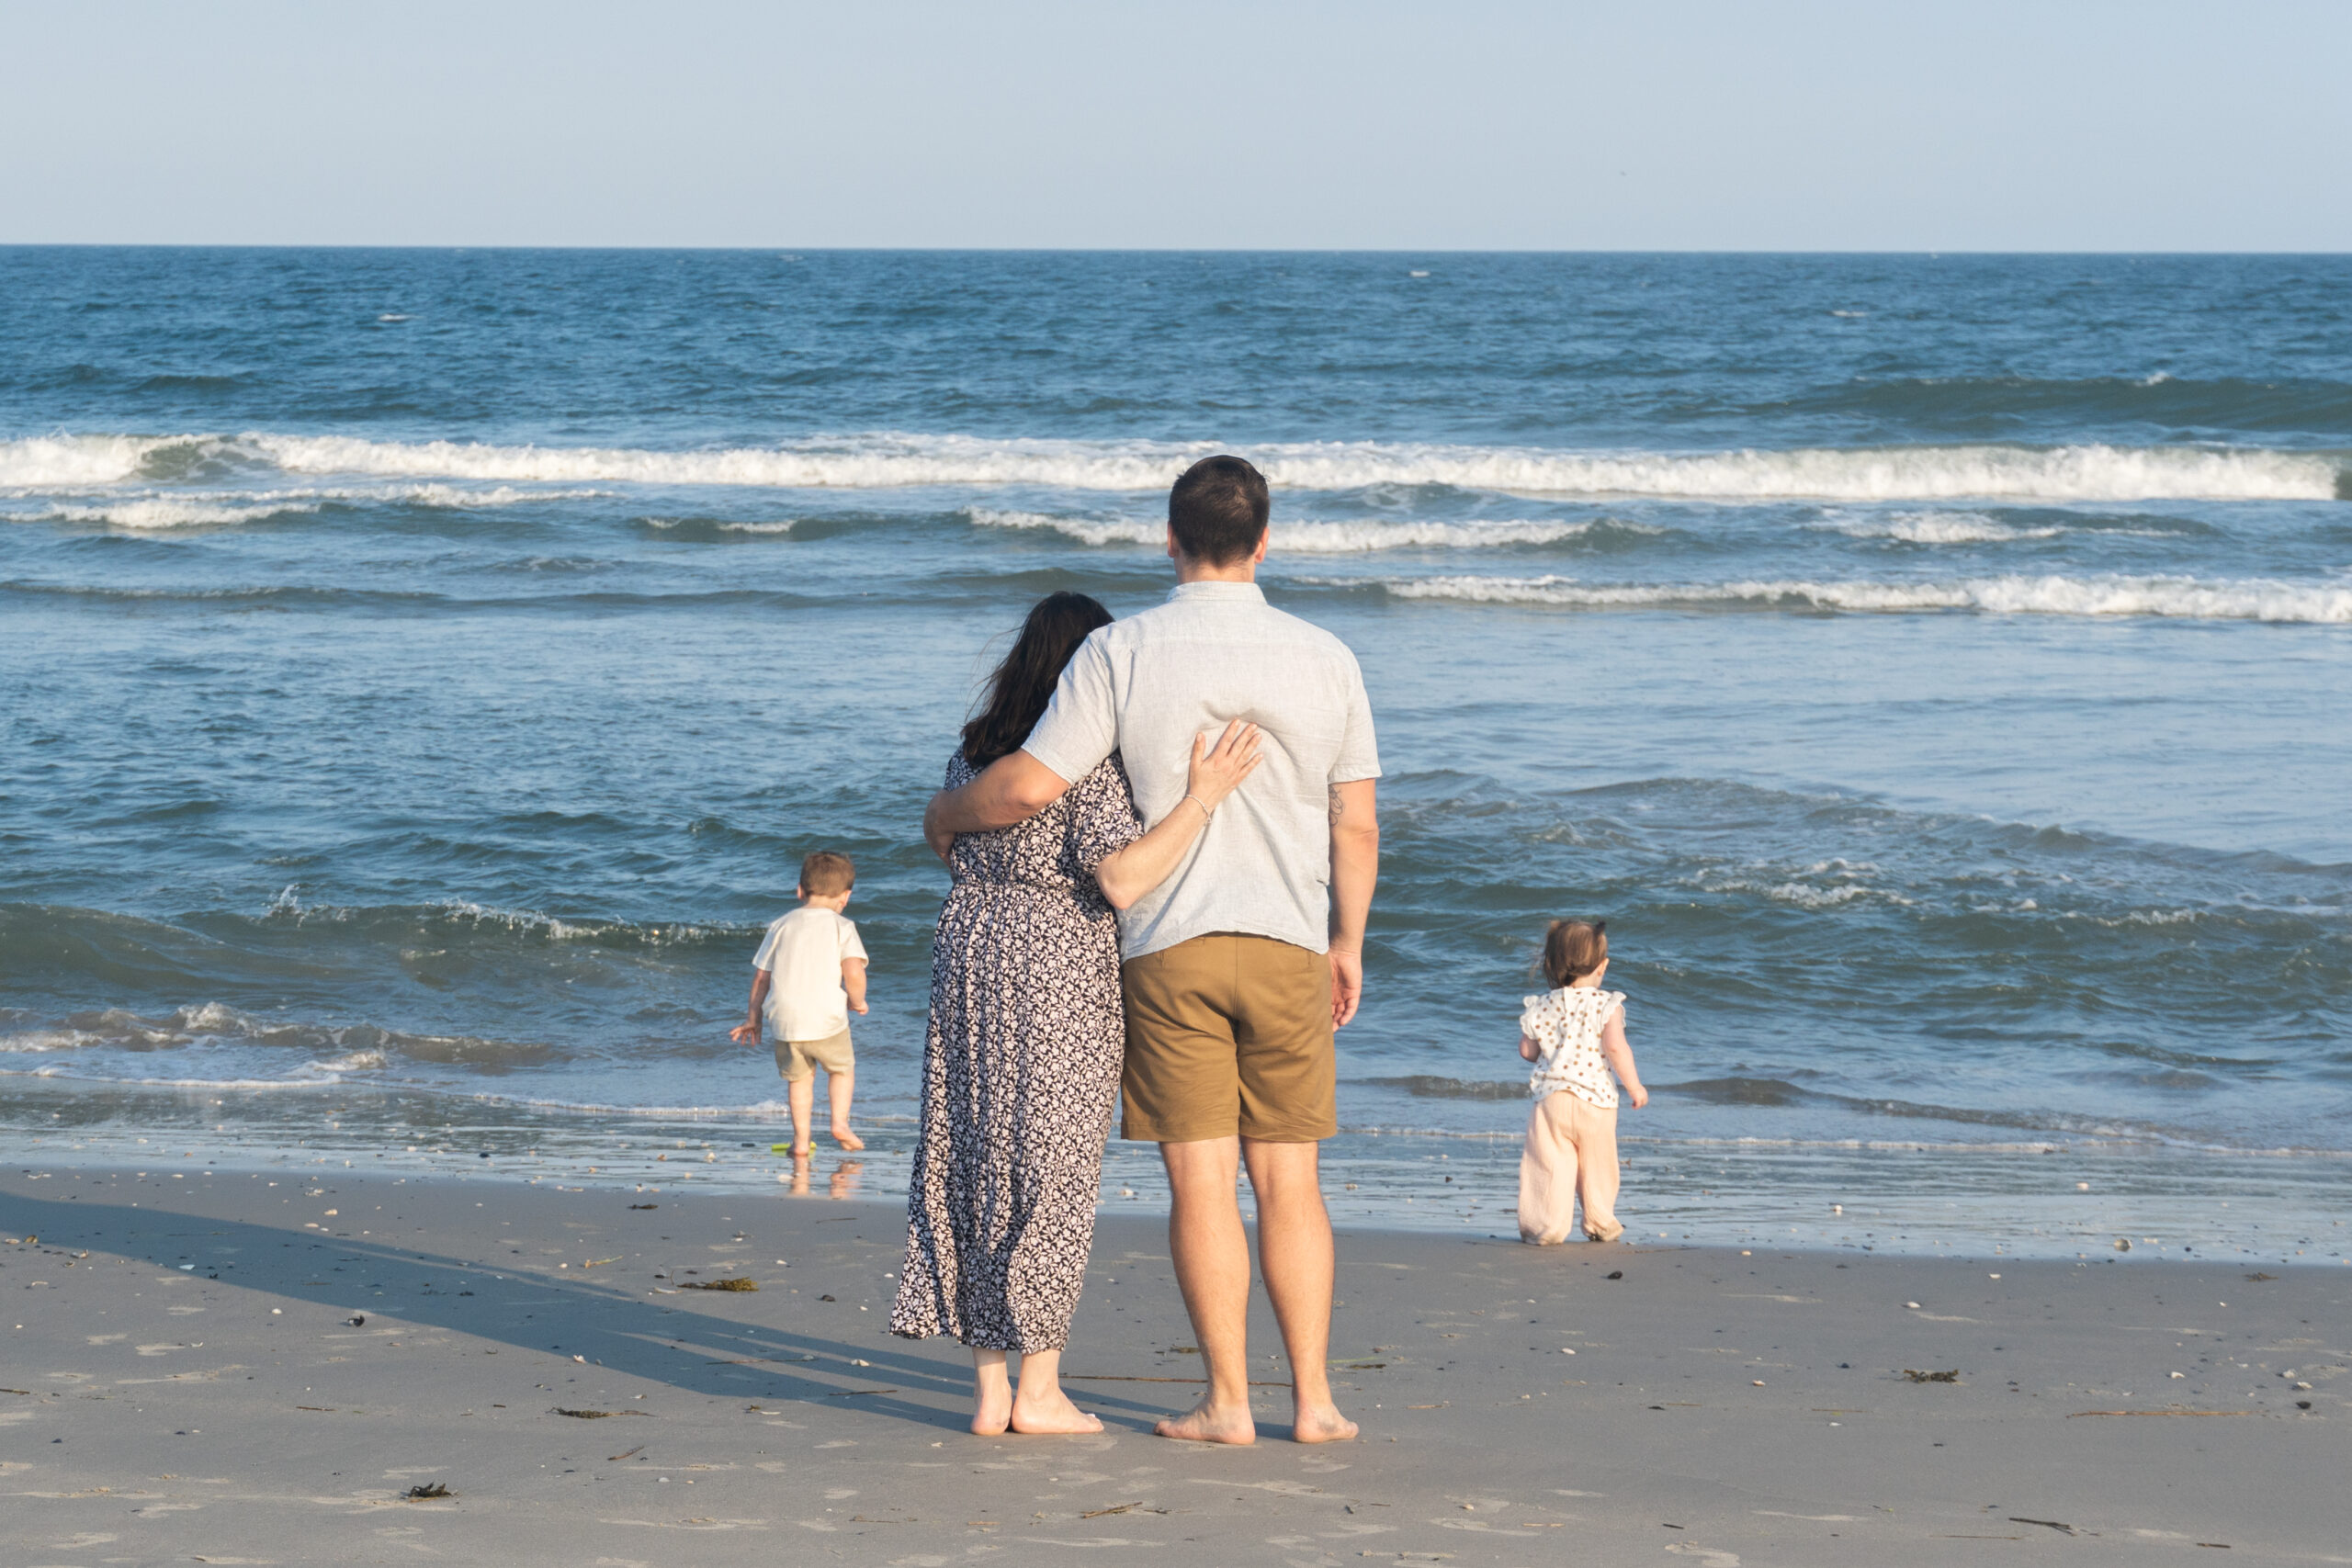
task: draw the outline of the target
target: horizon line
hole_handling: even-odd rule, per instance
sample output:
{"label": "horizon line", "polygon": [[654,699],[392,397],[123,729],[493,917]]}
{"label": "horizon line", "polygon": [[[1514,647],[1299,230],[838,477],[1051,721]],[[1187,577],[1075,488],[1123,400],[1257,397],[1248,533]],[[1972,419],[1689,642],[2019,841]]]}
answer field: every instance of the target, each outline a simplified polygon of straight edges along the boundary
{"label": "horizon line", "polygon": [[0,251],[65,250],[520,252],[889,254],[1351,255],[1796,257],[1802,256],[1939,258],[1945,257],[2284,257],[2332,259],[2352,256],[2352,250],[2263,249],[1984,248],[1972,247],[1898,248],[1838,247],[1801,248],[1365,246],[931,245],[737,243],[548,243],[435,242],[138,241],[0,241]]}

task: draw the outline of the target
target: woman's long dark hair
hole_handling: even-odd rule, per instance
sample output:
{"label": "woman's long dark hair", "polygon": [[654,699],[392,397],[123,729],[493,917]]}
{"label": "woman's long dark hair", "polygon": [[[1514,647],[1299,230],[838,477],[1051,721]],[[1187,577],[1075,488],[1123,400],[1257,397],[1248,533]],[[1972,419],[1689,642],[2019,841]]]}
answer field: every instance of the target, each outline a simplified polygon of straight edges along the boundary
{"label": "woman's long dark hair", "polygon": [[1065,666],[1089,634],[1114,620],[1110,613],[1092,597],[1071,592],[1056,592],[1038,602],[1029,613],[1013,645],[990,677],[987,698],[979,713],[964,727],[962,751],[968,764],[980,769],[1020,748],[1047,706]]}

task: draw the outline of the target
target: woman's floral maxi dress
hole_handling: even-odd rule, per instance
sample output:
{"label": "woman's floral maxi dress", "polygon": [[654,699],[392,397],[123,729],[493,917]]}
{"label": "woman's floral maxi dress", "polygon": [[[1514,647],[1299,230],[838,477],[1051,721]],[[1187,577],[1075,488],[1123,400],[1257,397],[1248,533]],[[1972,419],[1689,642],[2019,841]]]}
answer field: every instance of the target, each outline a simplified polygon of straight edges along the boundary
{"label": "woman's floral maxi dress", "polygon": [[[958,837],[951,859],[955,882],[935,931],[921,1128],[910,1177],[908,1248],[889,1328],[910,1338],[952,1333],[970,1348],[1026,1352],[1062,1348],[1090,1257],[1102,1155],[1116,1101],[1125,1049],[1116,918],[1093,877],[1100,862],[1142,832],[1121,760],[1114,754],[1035,817],[1013,828]],[[959,752],[947,767],[945,787],[957,787],[977,774]]]}

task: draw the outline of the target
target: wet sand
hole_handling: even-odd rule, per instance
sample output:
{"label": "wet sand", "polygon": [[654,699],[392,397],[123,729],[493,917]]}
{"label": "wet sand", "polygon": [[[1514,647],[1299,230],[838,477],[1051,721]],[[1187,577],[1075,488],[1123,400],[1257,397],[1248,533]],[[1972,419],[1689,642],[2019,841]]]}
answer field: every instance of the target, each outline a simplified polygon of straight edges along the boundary
{"label": "wet sand", "polygon": [[[211,1170],[184,1164],[145,1173],[30,1166],[0,1176],[0,1540],[15,1563],[496,1561],[595,1564],[795,1561],[907,1565],[1100,1559],[1245,1563],[1642,1562],[1663,1552],[1709,1564],[2041,1562],[2093,1546],[2172,1559],[2352,1563],[2352,1267],[1951,1258],[1499,1242],[1420,1235],[1345,1234],[1334,1372],[1364,1440],[1329,1449],[1288,1444],[1282,1388],[1261,1388],[1261,1443],[1238,1450],[1155,1439],[1150,1421],[1190,1402],[1198,1372],[1158,1219],[1105,1214],[1069,1364],[1074,1394],[1107,1424],[1094,1438],[977,1439],[964,1431],[969,1361],[953,1343],[897,1341],[884,1328],[903,1234],[896,1205],[786,1196],[571,1190],[504,1181]],[[1261,1301],[1254,1353],[1268,1381],[1282,1375]],[[682,1289],[740,1277],[756,1292]]]}

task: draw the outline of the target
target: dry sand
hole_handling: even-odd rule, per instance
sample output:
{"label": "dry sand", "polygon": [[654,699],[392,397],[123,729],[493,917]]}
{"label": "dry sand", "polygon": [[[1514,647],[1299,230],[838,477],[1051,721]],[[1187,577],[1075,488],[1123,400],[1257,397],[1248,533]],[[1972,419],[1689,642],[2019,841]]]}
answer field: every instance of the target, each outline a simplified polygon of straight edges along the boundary
{"label": "dry sand", "polygon": [[[884,1328],[902,1239],[896,1206],[821,1199],[556,1190],[505,1181],[54,1168],[0,1176],[0,1537],[11,1563],[487,1561],[562,1564],[1126,1561],[1283,1564],[1644,1562],[1856,1564],[2039,1562],[2124,1549],[2152,1560],[2352,1563],[2352,1268],[1955,1259],[1585,1245],[1541,1250],[1478,1238],[1345,1235],[1335,1351],[1340,1393],[1364,1440],[1320,1450],[1283,1442],[1283,1390],[1261,1389],[1262,1441],[1248,1450],[1170,1443],[1148,1434],[1152,1418],[1189,1403],[1197,1370],[1158,1221],[1106,1214],[1069,1361],[1075,1394],[1107,1423],[1096,1438],[978,1439],[964,1432],[969,1362],[953,1343],[897,1341]],[[1262,1314],[1256,1355],[1269,1381],[1282,1374]],[[740,1276],[756,1293],[676,1289]]]}

